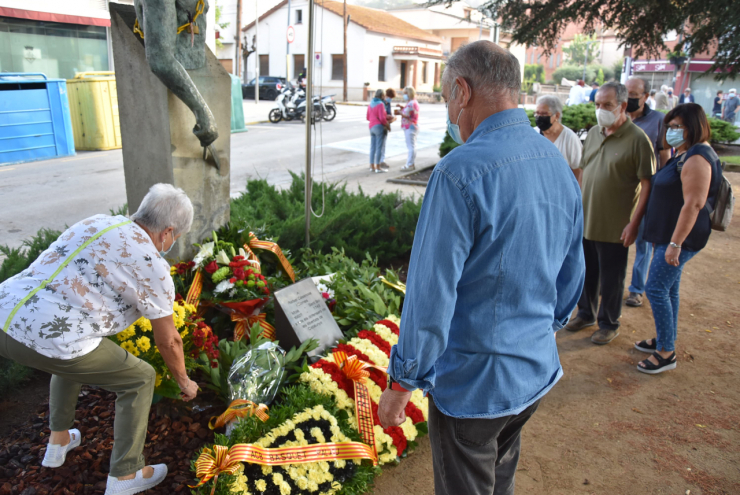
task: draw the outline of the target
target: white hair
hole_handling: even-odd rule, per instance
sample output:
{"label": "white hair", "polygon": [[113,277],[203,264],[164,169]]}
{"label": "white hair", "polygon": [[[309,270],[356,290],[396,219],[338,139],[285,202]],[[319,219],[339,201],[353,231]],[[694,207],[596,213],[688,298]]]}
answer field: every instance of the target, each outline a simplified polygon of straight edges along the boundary
{"label": "white hair", "polygon": [[194,213],[192,203],[184,191],[169,184],[161,183],[153,185],[143,199],[137,211],[131,216],[131,220],[136,221],[156,234],[170,227],[174,229],[174,236],[190,231],[192,225]]}
{"label": "white hair", "polygon": [[735,88],[731,88],[729,91],[729,93],[736,93],[736,89]]}
{"label": "white hair", "polygon": [[443,75],[443,85],[451,85],[457,77],[464,77],[473,90],[488,97],[507,97],[513,102],[518,102],[521,83],[521,75],[519,61],[508,51],[501,48],[489,41],[478,41],[464,46],[456,51],[448,60]]}
{"label": "white hair", "polygon": [[416,90],[411,86],[407,86],[403,91],[407,93],[405,94],[408,94],[410,100],[414,100],[416,97]]}
{"label": "white hair", "polygon": [[550,112],[553,117],[559,113],[562,119],[563,104],[561,100],[557,97],[553,95],[545,95],[538,97],[536,101],[537,105],[544,104],[548,107]]}

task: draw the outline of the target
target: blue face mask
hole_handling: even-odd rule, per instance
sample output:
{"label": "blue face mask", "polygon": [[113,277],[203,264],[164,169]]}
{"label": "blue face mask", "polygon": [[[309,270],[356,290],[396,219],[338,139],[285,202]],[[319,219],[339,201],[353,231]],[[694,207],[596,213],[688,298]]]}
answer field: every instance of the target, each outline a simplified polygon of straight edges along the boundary
{"label": "blue face mask", "polygon": [[409,96],[407,94],[403,94],[403,97],[404,101],[408,101],[409,100]]}
{"label": "blue face mask", "polygon": [[[459,125],[458,125],[460,117],[464,109],[461,109],[457,119],[457,123],[452,124],[448,112],[447,117],[447,131],[451,137],[457,144],[461,145],[465,144],[461,136]],[[457,84],[452,92],[450,100],[454,100],[455,91],[457,88]]]}
{"label": "blue face mask", "polygon": [[676,148],[680,147],[685,141],[683,135],[683,129],[668,129],[666,135],[666,141],[670,147]]}
{"label": "blue face mask", "polygon": [[[170,234],[173,235],[173,242],[169,249],[168,249],[165,251],[159,251],[160,256],[164,258],[166,256],[167,256],[174,246],[176,242],[176,239],[174,239],[174,235],[172,233]],[[164,248],[164,240],[163,243],[162,247]]]}

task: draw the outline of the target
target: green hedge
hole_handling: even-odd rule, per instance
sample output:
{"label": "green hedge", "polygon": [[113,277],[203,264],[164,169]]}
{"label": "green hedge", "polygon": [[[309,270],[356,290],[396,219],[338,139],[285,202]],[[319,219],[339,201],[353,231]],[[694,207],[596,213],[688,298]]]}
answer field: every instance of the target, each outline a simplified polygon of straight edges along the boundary
{"label": "green hedge", "polygon": [[[347,191],[346,186],[335,184],[325,184],[325,209],[321,217],[312,216],[310,233],[311,241],[310,247],[314,252],[329,253],[333,247],[342,250],[352,259],[363,260],[367,252],[383,264],[408,254],[411,248],[415,229],[421,207],[421,199],[405,199],[398,193],[380,193],[374,196],[368,196],[361,190],[356,193]],[[293,174],[293,181],[289,188],[281,190],[263,180],[250,180],[247,184],[247,191],[231,201],[231,226],[241,229],[261,230],[278,241],[282,249],[298,252],[304,247],[305,231],[304,202],[304,177]],[[322,183],[314,183],[312,201],[313,210],[320,215],[322,208]]]}
{"label": "green hedge", "polygon": [[[563,110],[562,121],[563,125],[577,133],[582,130],[588,130],[597,125],[595,113],[595,107],[593,103],[584,103],[578,105],[568,106],[564,106]],[[527,116],[529,117],[531,125],[535,127],[534,111],[530,110],[526,110]]]}

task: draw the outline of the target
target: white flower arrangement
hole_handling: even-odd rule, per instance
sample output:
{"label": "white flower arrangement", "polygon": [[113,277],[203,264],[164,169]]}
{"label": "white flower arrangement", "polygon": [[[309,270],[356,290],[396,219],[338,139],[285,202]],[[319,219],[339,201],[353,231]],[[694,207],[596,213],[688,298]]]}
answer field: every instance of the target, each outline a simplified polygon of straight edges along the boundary
{"label": "white flower arrangement", "polygon": [[214,242],[209,242],[202,245],[201,246],[200,250],[193,260],[195,264],[193,269],[196,270],[202,267],[206,259],[212,257],[214,252],[215,244]]}
{"label": "white flower arrangement", "polygon": [[214,293],[219,294],[219,293],[223,293],[230,290],[230,289],[234,288],[234,283],[233,283],[229,281],[231,280],[227,279],[222,281],[214,288]]}

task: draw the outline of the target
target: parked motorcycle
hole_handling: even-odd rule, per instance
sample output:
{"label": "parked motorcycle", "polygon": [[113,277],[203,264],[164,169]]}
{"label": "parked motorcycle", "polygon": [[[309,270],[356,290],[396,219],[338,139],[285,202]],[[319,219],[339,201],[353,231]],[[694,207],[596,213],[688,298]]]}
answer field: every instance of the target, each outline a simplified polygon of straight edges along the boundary
{"label": "parked motorcycle", "polygon": [[334,97],[336,95],[329,95],[322,98],[321,101],[323,119],[326,121],[332,121],[336,117],[337,111],[335,102]]}
{"label": "parked motorcycle", "polygon": [[[280,88],[280,93],[276,99],[276,107],[271,110],[268,116],[270,122],[277,123],[283,120],[290,121],[296,119],[304,120],[306,111],[306,99],[305,92],[302,88],[294,86],[289,82]],[[333,98],[334,94],[324,97],[315,96],[312,98],[313,108],[312,124],[316,119],[330,121],[336,117],[336,106]]]}

